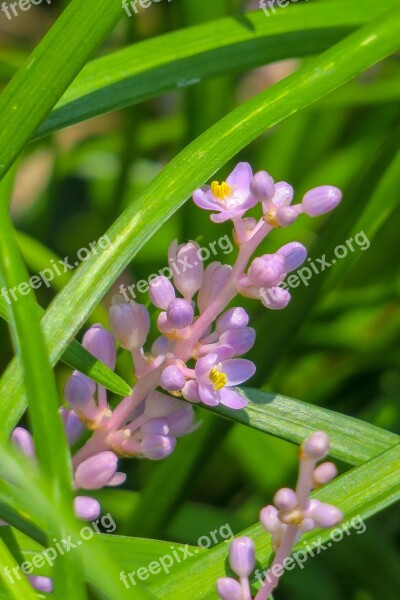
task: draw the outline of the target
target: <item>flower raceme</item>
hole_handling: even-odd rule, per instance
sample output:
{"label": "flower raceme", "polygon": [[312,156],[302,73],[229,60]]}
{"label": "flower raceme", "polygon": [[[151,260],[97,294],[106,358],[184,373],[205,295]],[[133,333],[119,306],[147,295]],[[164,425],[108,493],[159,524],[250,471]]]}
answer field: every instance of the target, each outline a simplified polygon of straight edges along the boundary
{"label": "flower raceme", "polygon": [[[290,300],[290,294],[281,287],[287,274],[300,266],[306,258],[306,249],[299,242],[292,242],[272,253],[254,257],[257,249],[269,233],[278,227],[287,227],[302,214],[317,216],[332,210],[341,201],[341,192],[335,187],[325,186],[309,191],[300,204],[292,206],[293,190],[287,182],[274,183],[273,178],[264,171],[254,174],[249,163],[239,163],[226,180],[195,190],[193,197],[197,205],[212,212],[211,220],[216,223],[232,220],[238,251],[236,263],[232,266],[215,261],[204,268],[199,247],[193,240],[183,245],[172,241],[168,256],[172,278],[159,275],[151,280],[149,291],[150,300],[157,313],[158,336],[149,349],[145,349],[150,331],[150,314],[145,306],[118,296],[114,297],[109,313],[111,332],[99,325],[91,327],[83,339],[83,346],[109,368],[114,369],[116,360],[116,342],[132,356],[136,381],[132,393],[111,410],[105,388],[75,370],[65,386],[65,399],[69,409],[63,409],[64,422],[74,445],[85,427],[92,432],[90,439],[75,452],[73,463],[76,489],[88,490],[122,484],[126,476],[118,471],[118,457],[133,457],[160,460],[173,453],[178,438],[190,434],[200,425],[195,422],[194,404],[213,406],[221,404],[233,410],[245,408],[247,400],[236,387],[251,378],[255,371],[255,364],[241,357],[251,349],[255,341],[255,330],[249,326],[249,316],[241,306],[230,306],[236,295],[257,299],[267,308],[277,310],[285,308]],[[260,219],[246,216],[247,211],[258,206],[263,210]],[[20,441],[28,452],[30,446],[29,438],[25,442]]]}
{"label": "flower raceme", "polygon": [[[283,571],[282,567],[289,559],[293,547],[303,532],[308,532],[316,528],[328,529],[339,524],[343,518],[341,511],[332,505],[308,498],[310,491],[330,482],[338,474],[334,463],[326,462],[316,466],[318,461],[324,459],[329,449],[329,437],[323,432],[319,431],[310,436],[301,446],[299,456],[300,467],[296,490],[282,488],[275,494],[273,504],[262,509],[260,513],[260,522],[264,530],[270,534],[273,548],[276,554],[273,562],[266,575],[263,585],[254,600],[267,600],[277,585]],[[249,578],[255,567],[256,561],[254,544],[250,537],[237,537],[230,545],[229,563],[233,572],[239,577],[239,581],[230,577],[220,578],[217,582],[217,591],[221,600],[252,600]]]}

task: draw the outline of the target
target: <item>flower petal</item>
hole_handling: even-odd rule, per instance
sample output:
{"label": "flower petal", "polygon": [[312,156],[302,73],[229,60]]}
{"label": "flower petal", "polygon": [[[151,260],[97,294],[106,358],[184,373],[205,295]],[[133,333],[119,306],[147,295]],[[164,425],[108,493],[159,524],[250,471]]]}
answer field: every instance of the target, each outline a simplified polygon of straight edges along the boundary
{"label": "flower petal", "polygon": [[273,198],[270,202],[276,207],[278,207],[290,205],[293,199],[293,189],[291,185],[284,181],[282,182],[278,182],[275,186],[275,194]]}
{"label": "flower petal", "polygon": [[230,219],[241,216],[244,212],[240,210],[240,211],[233,210],[231,211],[221,211],[220,213],[211,215],[210,218],[214,223],[221,223],[225,222]]}
{"label": "flower petal", "polygon": [[210,210],[221,210],[221,207],[211,193],[208,187],[206,188],[202,188],[196,189],[193,195],[193,199],[196,205],[203,209]]}
{"label": "flower petal", "polygon": [[228,177],[226,181],[227,181],[228,185],[233,186],[239,191],[247,190],[247,193],[249,193],[250,183],[253,177],[252,169],[249,163],[244,162],[240,162]]}
{"label": "flower petal", "polygon": [[209,373],[215,364],[219,362],[218,355],[216,354],[209,354],[197,360],[195,368],[196,376],[199,380],[206,378],[208,379]]}
{"label": "flower petal", "polygon": [[235,390],[228,387],[224,387],[220,392],[220,400],[221,404],[230,408],[238,410],[244,408],[248,403],[247,399],[242,396]]}
{"label": "flower petal", "polygon": [[249,360],[245,359],[230,359],[222,362],[222,370],[227,376],[227,386],[232,386],[240,384],[247,380],[255,374],[256,368],[253,362]]}
{"label": "flower petal", "polygon": [[219,403],[220,392],[215,391],[211,385],[206,385],[199,382],[199,394],[201,401],[205,404],[209,406],[217,406]]}

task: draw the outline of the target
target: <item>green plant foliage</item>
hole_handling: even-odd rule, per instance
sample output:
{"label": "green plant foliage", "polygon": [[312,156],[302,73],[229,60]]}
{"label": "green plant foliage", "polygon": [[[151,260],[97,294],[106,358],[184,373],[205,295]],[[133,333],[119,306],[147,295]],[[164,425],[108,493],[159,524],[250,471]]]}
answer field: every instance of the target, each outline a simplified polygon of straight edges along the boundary
{"label": "green plant foliage", "polygon": [[[258,569],[266,570],[274,557],[271,538],[259,525],[259,509],[271,502],[278,488],[294,486],[299,445],[315,431],[324,431],[330,438],[329,458],[338,463],[339,477],[312,492],[312,497],[339,507],[347,524],[361,518],[367,530],[350,534],[333,544],[330,530],[315,529],[303,535],[294,548],[308,552],[306,565],[283,576],[274,600],[396,600],[400,595],[398,502],[400,494],[400,420],[399,397],[400,281],[398,269],[400,86],[399,72],[400,0],[338,0],[288,1],[286,6],[236,0],[126,0],[77,0],[33,3],[23,0],[0,9],[0,123],[0,599],[111,600],[217,600],[216,580],[231,575],[227,552],[233,535],[249,535],[256,544]],[[118,348],[115,372],[87,351],[78,340],[93,323],[108,326],[111,297],[124,287],[154,316],[146,281],[166,266],[169,243],[196,240],[203,248],[215,248],[206,261],[236,262],[237,246],[222,247],[217,240],[232,238],[231,225],[214,223],[190,199],[195,189],[212,180],[222,181],[240,160],[294,185],[297,203],[308,189],[328,184],[341,188],[344,200],[332,214],[310,220],[303,215],[289,228],[277,226],[258,251],[268,255],[295,238],[307,247],[309,260],[295,274],[290,305],[283,311],[267,310],[259,302],[242,297],[230,306],[243,305],[258,336],[248,356],[258,367],[253,378],[237,391],[249,401],[242,410],[196,405],[198,429],[181,439],[166,460],[125,460],[129,452],[120,453],[118,470],[127,474],[127,481],[76,489],[76,453],[96,453],[105,447],[117,451],[117,442],[91,417],[85,417],[88,432],[68,443],[60,413],[66,381],[74,369],[90,378],[109,392],[101,418],[112,418],[117,404],[148,376],[132,368],[130,353]],[[48,594],[36,593],[25,576],[10,578],[25,563],[68,539],[81,541],[70,551],[57,553],[55,563],[35,563],[31,575],[53,578],[54,590]],[[111,245],[93,250],[45,285],[34,286],[26,283],[64,258],[68,259],[106,235]],[[76,495],[96,499],[110,525],[78,522],[72,506]],[[16,425],[32,431],[35,458],[26,458],[8,442]],[[120,431],[142,411],[146,390]],[[261,587],[253,571],[251,583],[254,596]],[[165,556],[174,557],[169,568],[157,567]],[[321,549],[311,560],[309,547]],[[153,324],[148,339],[156,340]]]}

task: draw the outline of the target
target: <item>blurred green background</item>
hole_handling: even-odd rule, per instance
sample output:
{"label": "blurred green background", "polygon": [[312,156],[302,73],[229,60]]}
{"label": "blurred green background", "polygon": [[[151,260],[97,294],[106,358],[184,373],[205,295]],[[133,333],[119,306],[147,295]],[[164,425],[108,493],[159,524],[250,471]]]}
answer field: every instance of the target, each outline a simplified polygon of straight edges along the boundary
{"label": "blurred green background", "polygon": [[[399,136],[399,58],[394,56],[327,98],[270,130],[237,157],[271,173],[275,181],[286,180],[295,187],[297,202],[308,188],[327,183],[342,188],[345,200],[336,215],[312,220],[304,217],[288,230],[275,231],[263,245],[263,252],[273,251],[287,241],[298,240],[310,248],[310,258],[333,258],[334,248],[362,230],[371,242],[367,250],[354,243],[355,251],[293,291],[292,305],[282,313],[269,312],[256,302],[243,301],[259,334],[250,356],[257,364],[257,373],[250,384],[360,418],[393,431],[400,432],[399,401],[400,394],[399,349],[400,314],[399,239],[399,178],[394,156]],[[32,275],[49,266],[50,258],[69,256],[73,263],[77,252],[102,235],[124,208],[182,148],[237,105],[296,70],[301,61],[289,60],[248,72],[199,83],[128,109],[74,126],[30,145],[19,162],[12,209],[23,253]],[[260,508],[271,501],[276,488],[294,484],[296,475],[296,448],[287,443],[198,410],[204,426],[191,437],[181,440],[174,455],[162,463],[130,461],[122,466],[129,474],[125,489],[98,492],[105,511],[110,511],[118,524],[117,533],[196,543],[199,537],[228,522],[236,533],[256,521]],[[400,522],[397,506],[370,520],[363,535],[352,535],[284,577],[276,599],[320,600],[353,600],[398,599],[400,592],[399,550]],[[119,24],[102,53],[185,26],[257,8],[257,2],[175,0],[156,4]],[[216,226],[190,201],[169,220],[133,261],[91,319],[107,324],[107,305],[121,283],[129,285],[165,267],[168,246],[172,239],[195,239],[203,246],[231,232],[229,225]],[[67,3],[54,1],[51,6],[41,5],[9,22],[2,13],[0,20],[0,83],[3,87]],[[6,326],[0,322],[0,371],[4,370],[13,353]],[[40,304],[46,307],[67,278],[57,278],[51,290],[43,286],[36,292]],[[133,376],[128,357],[120,355],[117,371],[129,381]],[[57,368],[60,397],[69,371],[61,364]],[[376,182],[391,164],[386,187],[375,189]],[[235,254],[219,253],[217,260],[233,262]],[[234,163],[222,169],[220,180],[229,173]],[[347,221],[355,210],[360,219]],[[148,299],[144,294],[136,299],[147,304]]]}

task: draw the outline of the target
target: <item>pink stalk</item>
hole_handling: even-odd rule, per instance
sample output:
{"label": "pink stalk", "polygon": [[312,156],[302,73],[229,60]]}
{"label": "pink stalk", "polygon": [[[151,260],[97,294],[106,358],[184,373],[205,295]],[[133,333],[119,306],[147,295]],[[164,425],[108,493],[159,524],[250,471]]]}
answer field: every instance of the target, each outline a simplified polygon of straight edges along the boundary
{"label": "pink stalk", "polygon": [[297,537],[298,529],[296,525],[289,525],[283,537],[282,542],[274,558],[274,560],[271,566],[268,570],[263,586],[257,594],[254,600],[268,600],[269,597],[278,584],[280,576],[273,574],[273,567],[276,565],[282,565],[285,559],[290,556]]}
{"label": "pink stalk", "polygon": [[242,588],[242,600],[252,600],[251,595],[250,589],[249,578],[247,577],[241,577],[240,580],[240,584]]}
{"label": "pink stalk", "polygon": [[[285,559],[289,558],[296,542],[299,529],[297,525],[289,525],[283,537],[282,542],[267,573],[263,586],[256,596],[254,600],[267,600],[277,586],[283,573],[282,568],[279,575],[275,575],[273,571],[275,565],[283,566]],[[299,472],[296,489],[296,493],[299,509],[305,509],[310,491],[313,489],[313,472],[318,460],[313,459],[308,456],[300,449]]]}

